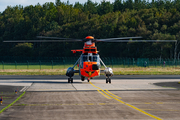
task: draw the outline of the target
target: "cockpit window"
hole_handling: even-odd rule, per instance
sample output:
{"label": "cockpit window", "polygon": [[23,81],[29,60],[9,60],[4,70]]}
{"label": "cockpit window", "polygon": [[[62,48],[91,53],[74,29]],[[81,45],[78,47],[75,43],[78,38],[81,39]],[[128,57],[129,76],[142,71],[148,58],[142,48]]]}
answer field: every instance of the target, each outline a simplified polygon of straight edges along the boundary
{"label": "cockpit window", "polygon": [[93,61],[96,62],[97,62],[97,56],[93,56]]}
{"label": "cockpit window", "polygon": [[97,62],[97,64],[101,64],[100,63],[99,55],[98,54],[94,55],[86,55],[82,54],[81,57],[80,64],[80,68],[83,68],[83,62]]}
{"label": "cockpit window", "polygon": [[83,61],[87,61],[87,56],[83,56]]}
{"label": "cockpit window", "polygon": [[94,55],[90,56],[86,55],[82,55],[82,61],[85,62],[99,62],[99,55]]}

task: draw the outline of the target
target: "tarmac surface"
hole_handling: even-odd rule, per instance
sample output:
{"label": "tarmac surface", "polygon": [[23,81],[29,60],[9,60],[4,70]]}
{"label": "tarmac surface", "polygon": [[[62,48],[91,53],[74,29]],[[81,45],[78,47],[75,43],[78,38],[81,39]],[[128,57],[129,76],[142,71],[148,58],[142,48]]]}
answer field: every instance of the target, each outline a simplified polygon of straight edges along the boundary
{"label": "tarmac surface", "polygon": [[[74,76],[74,83],[67,83],[67,77],[63,76],[0,76],[0,93],[14,90],[16,87],[20,91],[17,96],[26,91],[25,95],[13,105],[0,114],[0,120],[25,120],[23,119],[44,120],[73,120],[71,119],[80,120],[125,120],[123,119],[130,120],[162,120],[180,120],[180,84],[178,84],[180,76],[176,76],[171,76],[116,76],[112,77],[112,84],[106,84],[104,76],[96,79],[92,79],[90,83],[86,81],[81,81],[79,76]],[[4,107],[8,105],[8,101],[4,101],[0,107],[0,111]],[[13,101],[16,97],[10,99]]]}

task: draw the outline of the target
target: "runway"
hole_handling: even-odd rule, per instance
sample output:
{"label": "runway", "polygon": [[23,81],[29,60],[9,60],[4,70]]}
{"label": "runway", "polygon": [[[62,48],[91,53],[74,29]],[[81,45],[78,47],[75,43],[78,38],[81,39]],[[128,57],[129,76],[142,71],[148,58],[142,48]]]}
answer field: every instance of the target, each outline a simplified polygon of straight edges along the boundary
{"label": "runway", "polygon": [[[25,95],[19,100],[14,104],[6,110],[0,114],[0,120],[14,120],[33,119],[38,120],[40,119],[47,120],[51,119],[56,120],[62,119],[63,120],[72,120],[76,119],[81,120],[125,120],[132,120],[136,119],[141,120],[179,120],[180,118],[179,111],[180,113],[180,92],[178,88],[165,86],[165,85],[161,83],[176,83],[180,81],[178,76],[167,76],[166,80],[163,76],[133,76],[128,76],[114,76],[115,79],[112,78],[112,84],[105,84],[105,76],[95,79],[93,79],[89,82],[85,81],[81,81],[79,76],[75,76],[74,83],[67,83],[67,77],[65,76],[0,76],[0,85],[16,86],[20,88],[21,92],[26,91]],[[0,110],[1,108],[4,106],[0,106]]]}
{"label": "runway", "polygon": [[[75,76],[74,79],[74,83],[67,83],[67,77],[65,76],[0,76],[0,85],[5,85],[20,86],[24,86],[23,90],[21,90],[21,92],[25,91],[32,92],[38,92],[46,91],[44,92],[53,91],[86,91],[97,90],[97,88],[88,83],[87,80],[83,81],[81,81],[79,76]],[[170,79],[161,79],[165,77],[166,76],[156,76],[147,75],[143,76],[129,76],[130,79],[128,79],[128,76],[113,76],[112,79],[112,83],[110,84],[106,84],[105,82],[105,78],[106,77],[102,76],[99,78],[91,79],[91,82],[98,87],[105,90],[114,90],[125,91],[132,90],[130,91],[137,90],[172,90],[176,88],[165,87],[154,85],[154,83],[167,82],[173,82],[171,81],[178,82],[180,77],[180,76],[168,76],[166,77]]]}

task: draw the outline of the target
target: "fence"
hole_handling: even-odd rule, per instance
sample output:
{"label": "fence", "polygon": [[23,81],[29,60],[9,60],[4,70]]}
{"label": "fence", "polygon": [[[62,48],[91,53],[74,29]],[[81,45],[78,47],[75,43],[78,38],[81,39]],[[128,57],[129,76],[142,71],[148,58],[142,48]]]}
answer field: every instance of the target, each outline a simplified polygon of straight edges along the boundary
{"label": "fence", "polygon": [[[78,58],[79,57],[64,57],[46,58],[37,58],[17,57],[0,57],[1,64],[0,65],[0,69],[65,69],[74,65]],[[169,59],[165,59],[153,58],[155,59],[149,58],[136,58],[138,59],[132,58],[126,58],[108,57],[104,57],[102,58],[101,58],[106,65],[106,66],[114,68],[118,68],[137,67],[176,67],[180,66],[180,61],[178,60]]]}

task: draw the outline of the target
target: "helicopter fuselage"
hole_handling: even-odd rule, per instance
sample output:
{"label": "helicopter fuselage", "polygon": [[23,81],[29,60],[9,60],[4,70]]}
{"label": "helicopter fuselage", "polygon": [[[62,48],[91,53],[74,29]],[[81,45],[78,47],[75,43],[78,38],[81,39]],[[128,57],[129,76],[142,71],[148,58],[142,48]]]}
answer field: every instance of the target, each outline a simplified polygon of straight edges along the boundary
{"label": "helicopter fuselage", "polygon": [[[112,70],[111,68],[107,68],[100,58],[99,54],[98,53],[96,45],[95,47],[94,37],[90,36],[88,36],[87,38],[86,36],[85,43],[83,49],[79,50],[70,50],[74,53],[78,52],[82,52],[81,56],[80,57],[73,67],[69,67],[67,70],[67,71],[66,75],[70,77],[68,80],[68,82],[73,81],[72,77],[74,74],[75,73],[79,73],[80,77],[81,75],[81,80],[85,81],[83,80],[86,78],[88,78],[88,83],[90,78],[91,79],[95,77],[100,76],[100,72],[101,72],[100,68],[101,66],[100,61],[105,66],[105,70],[102,72],[104,72],[106,77],[107,77],[107,81],[110,82],[110,78],[113,74]],[[78,65],[79,69],[78,71],[76,70],[74,70],[75,65]]]}
{"label": "helicopter fuselage", "polygon": [[87,78],[92,78],[100,75],[100,63],[99,56],[98,54],[94,55],[90,54],[86,55],[82,54],[81,57],[79,64],[79,67],[80,75]]}

